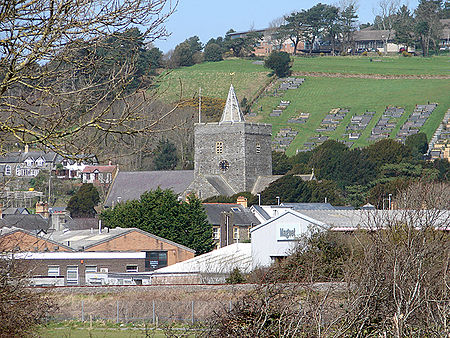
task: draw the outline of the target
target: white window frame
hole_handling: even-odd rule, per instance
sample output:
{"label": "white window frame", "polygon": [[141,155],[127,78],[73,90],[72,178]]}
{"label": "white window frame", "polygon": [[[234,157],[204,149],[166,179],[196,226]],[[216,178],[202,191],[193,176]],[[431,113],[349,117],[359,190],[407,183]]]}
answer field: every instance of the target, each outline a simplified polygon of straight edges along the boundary
{"label": "white window frame", "polygon": [[11,165],[6,165],[5,168],[5,174],[6,176],[10,176],[11,174]]}
{"label": "white window frame", "polygon": [[49,265],[48,268],[47,276],[51,276],[53,277],[60,276],[60,266],[58,265]]}
{"label": "white window frame", "polygon": [[220,240],[220,228],[218,228],[214,227],[213,230],[213,239],[218,240]]}
{"label": "white window frame", "polygon": [[234,240],[238,240],[239,238],[239,227],[235,226],[234,228],[233,226],[233,238]]}
{"label": "white window frame", "polygon": [[221,141],[217,142],[216,143],[216,153],[218,154],[222,154],[223,152],[223,142],[219,142]]}
{"label": "white window frame", "polygon": [[261,147],[260,143],[257,143],[256,146],[256,152],[258,155],[261,151]]}
{"label": "white window frame", "polygon": [[137,264],[127,264],[126,267],[126,272],[128,273],[139,272],[139,269]]}
{"label": "white window frame", "polygon": [[97,266],[95,265],[86,265],[85,269],[85,273],[97,273]]}
{"label": "white window frame", "polygon": [[66,284],[69,285],[78,285],[79,281],[79,270],[78,266],[67,266],[66,271],[67,271],[66,278]]}

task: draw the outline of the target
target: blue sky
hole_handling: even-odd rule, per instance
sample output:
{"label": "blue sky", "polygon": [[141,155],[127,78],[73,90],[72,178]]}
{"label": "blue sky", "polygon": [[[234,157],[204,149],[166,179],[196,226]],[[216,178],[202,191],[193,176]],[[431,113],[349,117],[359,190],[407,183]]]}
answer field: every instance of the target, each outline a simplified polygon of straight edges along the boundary
{"label": "blue sky", "polygon": [[[298,11],[302,9],[307,9],[318,3],[318,1],[306,0],[301,1],[287,0],[180,0],[176,11],[169,19],[166,25],[168,31],[173,34],[164,41],[156,41],[154,44],[164,52],[174,48],[179,43],[192,36],[197,35],[204,44],[212,37],[223,36],[231,27],[236,31],[245,31],[252,28],[257,29],[266,28],[272,20],[294,11]],[[359,20],[361,23],[372,22],[374,17],[373,10],[379,0],[359,0],[358,5]],[[417,7],[418,0],[409,0],[408,7],[413,8]],[[337,4],[337,0],[329,1],[325,0],[321,3],[332,4]]]}

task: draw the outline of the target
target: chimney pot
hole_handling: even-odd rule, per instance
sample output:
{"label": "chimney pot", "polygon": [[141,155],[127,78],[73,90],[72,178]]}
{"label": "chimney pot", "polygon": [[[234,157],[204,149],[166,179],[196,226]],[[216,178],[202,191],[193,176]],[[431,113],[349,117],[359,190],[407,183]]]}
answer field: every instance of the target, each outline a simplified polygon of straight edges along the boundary
{"label": "chimney pot", "polygon": [[241,205],[246,208],[247,208],[247,204],[248,206],[247,202],[248,202],[247,198],[243,197],[245,196],[240,196],[237,198],[237,202],[236,203]]}

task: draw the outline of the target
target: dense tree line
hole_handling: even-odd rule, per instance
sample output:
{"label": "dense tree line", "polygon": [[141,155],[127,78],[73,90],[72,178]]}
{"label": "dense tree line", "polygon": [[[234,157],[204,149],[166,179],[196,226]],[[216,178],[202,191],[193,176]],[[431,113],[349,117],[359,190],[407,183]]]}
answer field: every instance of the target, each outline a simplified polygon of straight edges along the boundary
{"label": "dense tree line", "polygon": [[[426,134],[420,133],[407,137],[405,144],[391,139],[382,140],[363,148],[350,149],[341,142],[329,140],[311,151],[298,153],[291,158],[280,152],[273,152],[272,158],[273,164],[273,175],[284,175],[269,185],[260,195],[263,204],[277,204],[277,195],[282,202],[328,202],[335,205],[352,205],[356,207],[361,206],[369,202],[379,208],[386,206],[389,195],[394,198],[399,191],[407,187],[412,183],[419,180],[443,182],[448,181],[450,177],[450,163],[446,160],[425,161],[422,156],[426,151],[428,146]],[[227,197],[217,196],[206,200],[217,202],[235,202],[237,196]],[[313,170],[317,180],[304,182],[299,175],[310,174]],[[258,203],[258,197],[246,194],[250,204]]]}

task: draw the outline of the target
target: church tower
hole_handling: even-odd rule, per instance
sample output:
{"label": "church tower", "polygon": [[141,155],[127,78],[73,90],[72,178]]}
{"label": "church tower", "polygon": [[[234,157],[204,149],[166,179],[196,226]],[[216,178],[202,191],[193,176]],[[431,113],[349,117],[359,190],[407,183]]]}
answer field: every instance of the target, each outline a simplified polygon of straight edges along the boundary
{"label": "church tower", "polygon": [[271,137],[272,128],[270,124],[249,123],[245,122],[233,87],[231,84],[226,103],[219,123],[197,123],[194,127],[194,181],[188,189],[196,194],[202,199],[217,195],[225,195],[230,196],[236,193],[246,191],[252,191],[259,176],[272,176]]}

